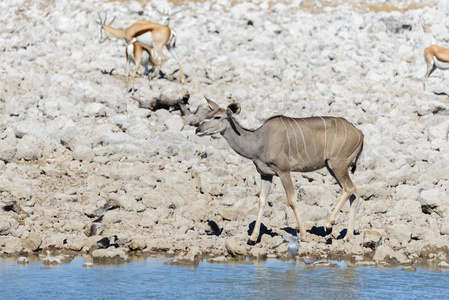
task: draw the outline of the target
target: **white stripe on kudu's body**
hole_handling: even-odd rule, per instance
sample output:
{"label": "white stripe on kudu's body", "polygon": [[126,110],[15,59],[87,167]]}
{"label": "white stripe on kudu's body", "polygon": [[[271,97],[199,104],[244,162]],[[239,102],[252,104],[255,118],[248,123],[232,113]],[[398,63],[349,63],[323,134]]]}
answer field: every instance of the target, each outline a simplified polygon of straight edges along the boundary
{"label": "white stripe on kudu's body", "polygon": [[[288,153],[287,160],[289,164],[290,165],[291,165],[290,160],[292,156],[291,153],[291,148],[289,135],[287,135],[288,149]],[[287,126],[285,124],[284,120],[282,120],[282,123],[286,131],[288,131]]]}
{"label": "white stripe on kudu's body", "polygon": [[337,136],[338,124],[336,120],[337,119],[334,119],[335,129],[336,127],[335,132],[335,134],[334,139],[332,145],[331,152],[331,156],[334,152],[335,143]]}
{"label": "white stripe on kudu's body", "polygon": [[343,123],[343,124],[345,128],[345,134],[344,139],[341,145],[341,147],[338,153],[337,152],[337,156],[339,156],[342,149],[346,141],[347,135],[347,128],[345,123]]}
{"label": "white stripe on kudu's body", "polygon": [[[285,190],[289,204],[294,212],[301,236],[305,238],[306,232],[301,223],[295,197],[294,186],[291,177],[291,172],[306,172],[313,171],[326,167],[332,175],[343,188],[343,194],[337,205],[328,217],[326,227],[330,230],[336,215],[349,198],[350,202],[350,218],[345,239],[350,239],[354,235],[355,217],[359,199],[359,194],[349,175],[349,167],[354,173],[357,161],[363,149],[363,133],[343,118],[329,117],[294,118],[275,116],[266,120],[261,127],[253,130],[245,129],[235,121],[233,114],[240,112],[240,107],[238,103],[232,103],[225,109],[220,107],[214,102],[207,99],[210,108],[209,119],[201,123],[196,132],[199,136],[220,133],[235,152],[244,157],[252,160],[261,176],[262,181],[259,202],[259,209],[254,229],[248,241],[252,245],[258,240],[262,216],[268,194],[270,190],[273,176],[279,177]],[[307,151],[307,145],[313,143],[316,151],[313,155]],[[338,153],[334,153],[334,147],[339,149]],[[310,134],[305,134],[307,127]],[[297,139],[300,134],[303,139]],[[332,149],[328,149],[332,142]],[[343,126],[338,126],[339,121]],[[333,129],[336,134],[331,134]]]}
{"label": "white stripe on kudu's body", "polygon": [[299,119],[301,120],[305,123],[311,138],[314,146],[315,151],[315,155],[317,155],[317,147],[315,141],[315,137],[314,139],[313,133],[310,128],[306,120],[307,119],[301,118],[303,119]]}
{"label": "white stripe on kudu's body", "polygon": [[326,160],[326,153],[327,137],[327,129],[325,120],[321,117],[319,117],[323,120],[324,126],[324,144],[323,155],[323,159]]}
{"label": "white stripe on kudu's body", "polygon": [[304,158],[301,155],[298,150],[299,149],[298,140],[295,128],[294,127],[291,123],[290,121],[294,121],[296,125],[297,123],[294,119],[290,119],[289,122],[290,126],[291,125],[293,133],[294,133],[295,143],[297,151],[297,155],[301,160],[302,161],[304,162]]}
{"label": "white stripe on kudu's body", "polygon": [[[307,143],[306,145],[304,134],[296,119],[293,119],[293,120],[295,123],[301,134],[304,147],[305,152],[308,160],[309,158],[310,160],[309,155],[307,149]],[[298,154],[299,156],[299,152],[298,150]]]}

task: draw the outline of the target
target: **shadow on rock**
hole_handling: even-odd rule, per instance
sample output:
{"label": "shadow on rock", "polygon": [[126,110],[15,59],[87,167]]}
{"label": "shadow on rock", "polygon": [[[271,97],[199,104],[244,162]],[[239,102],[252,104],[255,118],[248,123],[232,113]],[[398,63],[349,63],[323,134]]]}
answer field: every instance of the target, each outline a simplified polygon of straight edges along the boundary
{"label": "shadow on rock", "polygon": [[113,68],[109,71],[105,70],[101,70],[101,73],[105,75],[109,75],[112,76],[114,75],[113,72],[115,69],[116,68]]}
{"label": "shadow on rock", "polygon": [[331,229],[328,233],[324,226],[316,227],[318,226],[313,226],[309,232],[312,234],[322,237],[327,237],[325,236],[329,234],[333,231]]}
{"label": "shadow on rock", "polygon": [[[259,235],[256,241],[256,243],[260,243],[261,239],[261,238],[263,235],[264,234],[270,235],[271,237],[278,236],[278,234],[269,229],[262,223],[261,222],[260,228]],[[250,236],[254,230],[255,225],[256,221],[253,221],[253,222],[249,224],[248,235]]]}
{"label": "shadow on rock", "polygon": [[289,227],[285,227],[280,229],[283,230],[287,233],[293,236],[298,236],[299,230],[298,230],[294,228]]}
{"label": "shadow on rock", "polygon": [[207,226],[205,232],[206,230],[207,235],[211,235],[220,236],[223,230],[223,228],[220,228],[216,222],[212,220],[210,220],[209,222],[208,220]]}

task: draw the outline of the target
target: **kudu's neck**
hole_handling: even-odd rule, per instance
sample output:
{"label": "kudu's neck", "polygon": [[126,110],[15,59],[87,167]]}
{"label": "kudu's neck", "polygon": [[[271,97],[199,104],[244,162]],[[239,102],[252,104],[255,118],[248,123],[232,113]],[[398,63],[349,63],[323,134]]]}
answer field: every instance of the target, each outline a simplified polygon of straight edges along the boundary
{"label": "kudu's neck", "polygon": [[249,130],[244,128],[237,123],[233,118],[229,118],[227,128],[222,134],[228,143],[231,148],[240,155],[246,158],[251,159],[257,158],[259,156],[261,140],[258,135],[256,131]]}
{"label": "kudu's neck", "polygon": [[121,29],[117,29],[109,25],[106,25],[104,28],[105,35],[120,39],[126,39],[125,32],[125,30]]}

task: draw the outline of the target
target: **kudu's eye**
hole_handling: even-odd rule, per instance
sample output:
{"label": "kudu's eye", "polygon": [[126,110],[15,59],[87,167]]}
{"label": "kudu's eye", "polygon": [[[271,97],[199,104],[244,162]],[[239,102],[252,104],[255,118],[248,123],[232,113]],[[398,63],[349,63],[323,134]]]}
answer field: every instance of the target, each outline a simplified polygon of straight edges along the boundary
{"label": "kudu's eye", "polygon": [[221,119],[221,116],[215,116],[214,119],[216,120]]}

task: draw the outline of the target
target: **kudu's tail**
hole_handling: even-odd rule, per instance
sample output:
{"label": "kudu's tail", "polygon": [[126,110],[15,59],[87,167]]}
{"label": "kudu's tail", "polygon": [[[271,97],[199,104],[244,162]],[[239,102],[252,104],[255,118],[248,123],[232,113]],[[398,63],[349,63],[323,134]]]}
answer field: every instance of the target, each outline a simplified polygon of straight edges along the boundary
{"label": "kudu's tail", "polygon": [[356,169],[357,163],[359,159],[359,157],[360,157],[363,150],[364,143],[362,140],[362,144],[358,153],[352,165],[351,172],[353,175]]}

